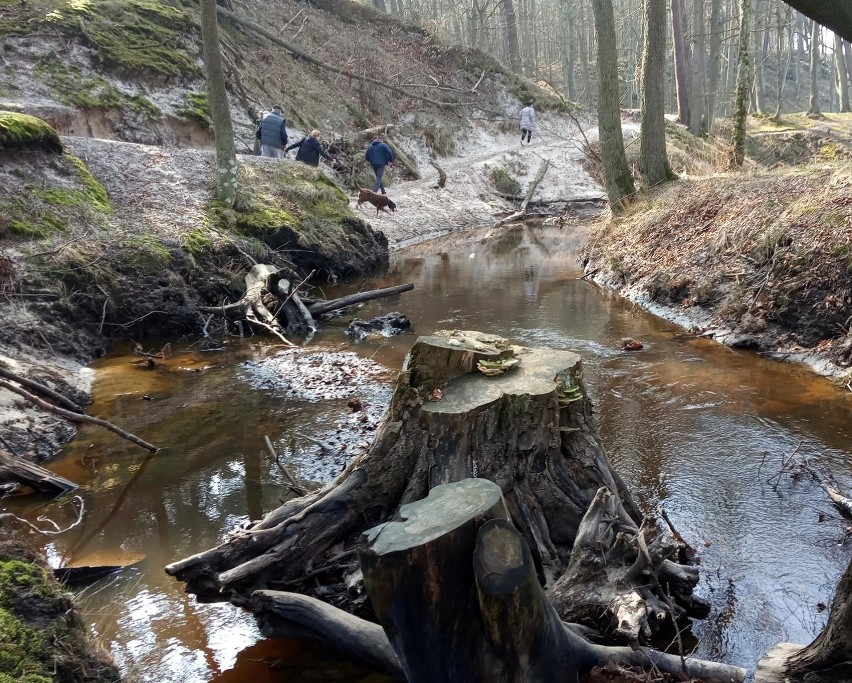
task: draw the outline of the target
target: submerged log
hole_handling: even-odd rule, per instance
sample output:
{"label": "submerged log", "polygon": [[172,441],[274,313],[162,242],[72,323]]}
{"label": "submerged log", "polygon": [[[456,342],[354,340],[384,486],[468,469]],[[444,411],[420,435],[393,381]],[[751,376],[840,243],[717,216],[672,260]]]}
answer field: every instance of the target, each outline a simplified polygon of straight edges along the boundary
{"label": "submerged log", "polygon": [[414,289],[413,283],[406,284],[373,290],[365,292],[361,292],[331,300],[314,302],[306,308],[313,316],[318,316],[328,312],[372,300],[410,291]]}
{"label": "submerged log", "polygon": [[264,634],[300,638],[323,645],[394,678],[412,683],[563,683],[577,680],[595,667],[614,665],[668,673],[680,680],[699,678],[707,683],[738,683],[744,681],[745,669],[666,654],[646,648],[603,647],[590,643],[575,625],[562,622],[540,586],[533,557],[523,535],[513,527],[499,486],[484,479],[467,479],[433,488],[425,499],[401,507],[400,521],[388,522],[366,532],[358,546],[360,565],[380,627],[315,600],[290,593],[257,591],[252,603]]}
{"label": "submerged log", "polygon": [[[623,519],[624,547],[619,550],[622,565],[633,566],[644,551],[634,537],[643,517],[605,455],[592,418],[592,408],[583,385],[580,357],[569,351],[520,348],[492,335],[455,331],[419,338],[405,361],[384,420],[372,445],[331,484],[317,492],[288,502],[248,529],[238,531],[217,547],[169,565],[165,571],[187,584],[187,590],[204,600],[227,600],[246,607],[255,589],[284,589],[321,594],[353,612],[366,609],[363,595],[346,581],[357,568],[355,561],[338,563],[341,554],[353,549],[361,533],[378,524],[397,518],[405,504],[420,500],[435,486],[474,477],[491,480],[501,488],[511,520],[529,545],[539,581],[550,588],[568,566],[584,515],[602,486],[613,498]],[[664,602],[664,560],[676,561],[678,544],[648,519],[642,533],[659,540],[648,544],[650,559],[637,574],[624,577],[646,604],[636,608],[657,613]],[[587,625],[611,632],[619,601],[611,600],[607,608],[586,609]],[[673,591],[674,602],[694,600],[685,584],[682,591]],[[608,580],[602,573],[587,574],[586,587]],[[339,567],[324,573],[319,587],[313,567]],[[588,590],[589,600],[607,592]],[[663,626],[662,620],[652,619],[651,630]]]}
{"label": "submerged log", "polygon": [[77,488],[76,484],[67,479],[55,474],[44,468],[19,458],[0,452],[0,483],[11,482],[17,485],[24,485],[40,493],[57,494],[66,492]]}

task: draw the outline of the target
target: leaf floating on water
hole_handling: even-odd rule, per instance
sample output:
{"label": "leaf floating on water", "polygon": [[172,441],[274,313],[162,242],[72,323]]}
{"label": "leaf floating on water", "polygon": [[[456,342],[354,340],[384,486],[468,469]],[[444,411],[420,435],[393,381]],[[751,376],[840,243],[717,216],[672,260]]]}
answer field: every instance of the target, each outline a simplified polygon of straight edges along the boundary
{"label": "leaf floating on water", "polygon": [[518,358],[512,357],[492,361],[486,360],[479,360],[476,367],[481,373],[489,377],[501,375],[520,362]]}

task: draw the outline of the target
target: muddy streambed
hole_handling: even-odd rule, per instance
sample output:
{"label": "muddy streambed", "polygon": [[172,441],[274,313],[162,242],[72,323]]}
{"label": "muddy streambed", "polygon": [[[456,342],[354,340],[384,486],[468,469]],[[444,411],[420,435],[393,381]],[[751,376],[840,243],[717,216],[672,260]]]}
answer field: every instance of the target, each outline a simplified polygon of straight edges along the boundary
{"label": "muddy streambed", "polygon": [[[368,442],[393,376],[380,368],[397,369],[415,336],[443,328],[469,328],[502,335],[529,345],[577,350],[584,357],[586,379],[609,455],[644,508],[665,507],[680,530],[702,553],[703,576],[699,591],[713,603],[712,616],[695,626],[698,655],[753,668],[760,655],[778,640],[809,641],[820,629],[836,582],[851,554],[845,527],[817,485],[809,479],[774,478],[783,459],[795,450],[816,468],[832,472],[842,488],[852,489],[852,395],[799,368],[689,337],[678,328],[578,279],[581,273],[575,258],[577,226],[558,228],[523,226],[495,233],[481,232],[416,245],[394,254],[388,273],[325,291],[327,295],[413,281],[417,290],[397,299],[370,303],[357,313],[362,318],[401,309],[413,321],[412,331],[401,336],[350,343],[343,334],[346,319],[327,326],[308,346],[336,352],[331,358],[295,360],[262,339],[230,340],[220,351],[202,351],[194,340],[172,341],[172,357],[155,370],[139,370],[125,346],[97,363],[92,413],[115,421],[166,449],[152,457],[104,432],[84,428],[51,468],[80,483],[88,512],[85,524],[50,544],[48,554],[77,563],[137,562],[121,573],[79,592],[91,630],[112,652],[130,680],[183,682],[290,681],[382,681],[321,651],[287,641],[260,641],[252,619],[229,605],[199,605],[161,570],[166,563],[212,546],[229,531],[275,507],[285,493],[283,476],[262,440],[267,433],[302,481],[327,482]],[[8,505],[20,514],[62,516],[54,504],[21,500]],[[619,351],[622,337],[635,337],[646,344],[638,354]],[[306,381],[280,382],[270,364]],[[342,377],[352,391],[332,392]]]}

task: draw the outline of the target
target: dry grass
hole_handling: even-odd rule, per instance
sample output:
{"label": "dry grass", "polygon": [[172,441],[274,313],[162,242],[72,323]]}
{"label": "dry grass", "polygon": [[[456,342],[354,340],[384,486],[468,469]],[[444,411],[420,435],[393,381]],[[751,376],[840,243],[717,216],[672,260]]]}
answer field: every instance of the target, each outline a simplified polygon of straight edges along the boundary
{"label": "dry grass", "polygon": [[[593,232],[587,250],[590,268],[599,268],[614,280],[641,286],[658,302],[681,307],[703,306],[721,323],[749,333],[760,333],[772,329],[807,347],[845,342],[852,307],[852,166],[840,163],[747,174],[727,174],[673,183],[656,190],[633,205],[625,217],[600,224]],[[834,360],[847,367],[852,359],[846,350]]]}

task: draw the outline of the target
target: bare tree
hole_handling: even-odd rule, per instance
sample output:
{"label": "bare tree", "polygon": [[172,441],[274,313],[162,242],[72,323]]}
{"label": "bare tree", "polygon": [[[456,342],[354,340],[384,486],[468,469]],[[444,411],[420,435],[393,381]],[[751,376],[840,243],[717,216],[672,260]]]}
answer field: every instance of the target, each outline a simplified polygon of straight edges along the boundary
{"label": "bare tree", "polygon": [[819,49],[821,28],[816,21],[812,21],[810,35],[810,105],[807,114],[811,116],[818,116],[821,114],[819,101],[818,83],[819,79],[820,53]]}
{"label": "bare tree", "polygon": [[675,79],[677,96],[677,116],[679,123],[689,124],[689,102],[688,69],[684,28],[684,13],[683,0],[671,0],[672,31],[674,52]]}
{"label": "bare tree", "polygon": [[617,50],[615,24],[612,0],[591,0],[597,36],[598,94],[598,116],[599,134],[606,186],[610,207],[613,212],[620,212],[624,205],[635,192],[632,175],[626,159],[621,125]]}
{"label": "bare tree", "polygon": [[850,107],[849,86],[847,75],[847,69],[843,51],[843,42],[839,35],[835,33],[834,38],[834,46],[835,68],[839,106],[839,111],[845,113],[852,111]]}
{"label": "bare tree", "polygon": [[664,96],[664,76],[666,49],[666,0],[644,0],[643,22],[644,42],[643,46],[640,94],[641,126],[640,153],[640,162],[645,181],[650,185],[655,185],[673,177],[666,150]]}
{"label": "bare tree", "polygon": [[738,167],[742,165],[745,155],[746,132],[751,81],[751,62],[749,52],[749,29],[751,21],[751,0],[739,0],[740,18],[739,50],[737,79],[734,106],[734,128],[732,140],[732,149],[731,166]]}
{"label": "bare tree", "polygon": [[201,28],[204,51],[204,60],[207,83],[208,100],[215,135],[217,162],[217,198],[227,206],[231,206],[235,203],[237,182],[237,165],[233,131],[219,40],[217,9],[216,0],[201,0]]}

